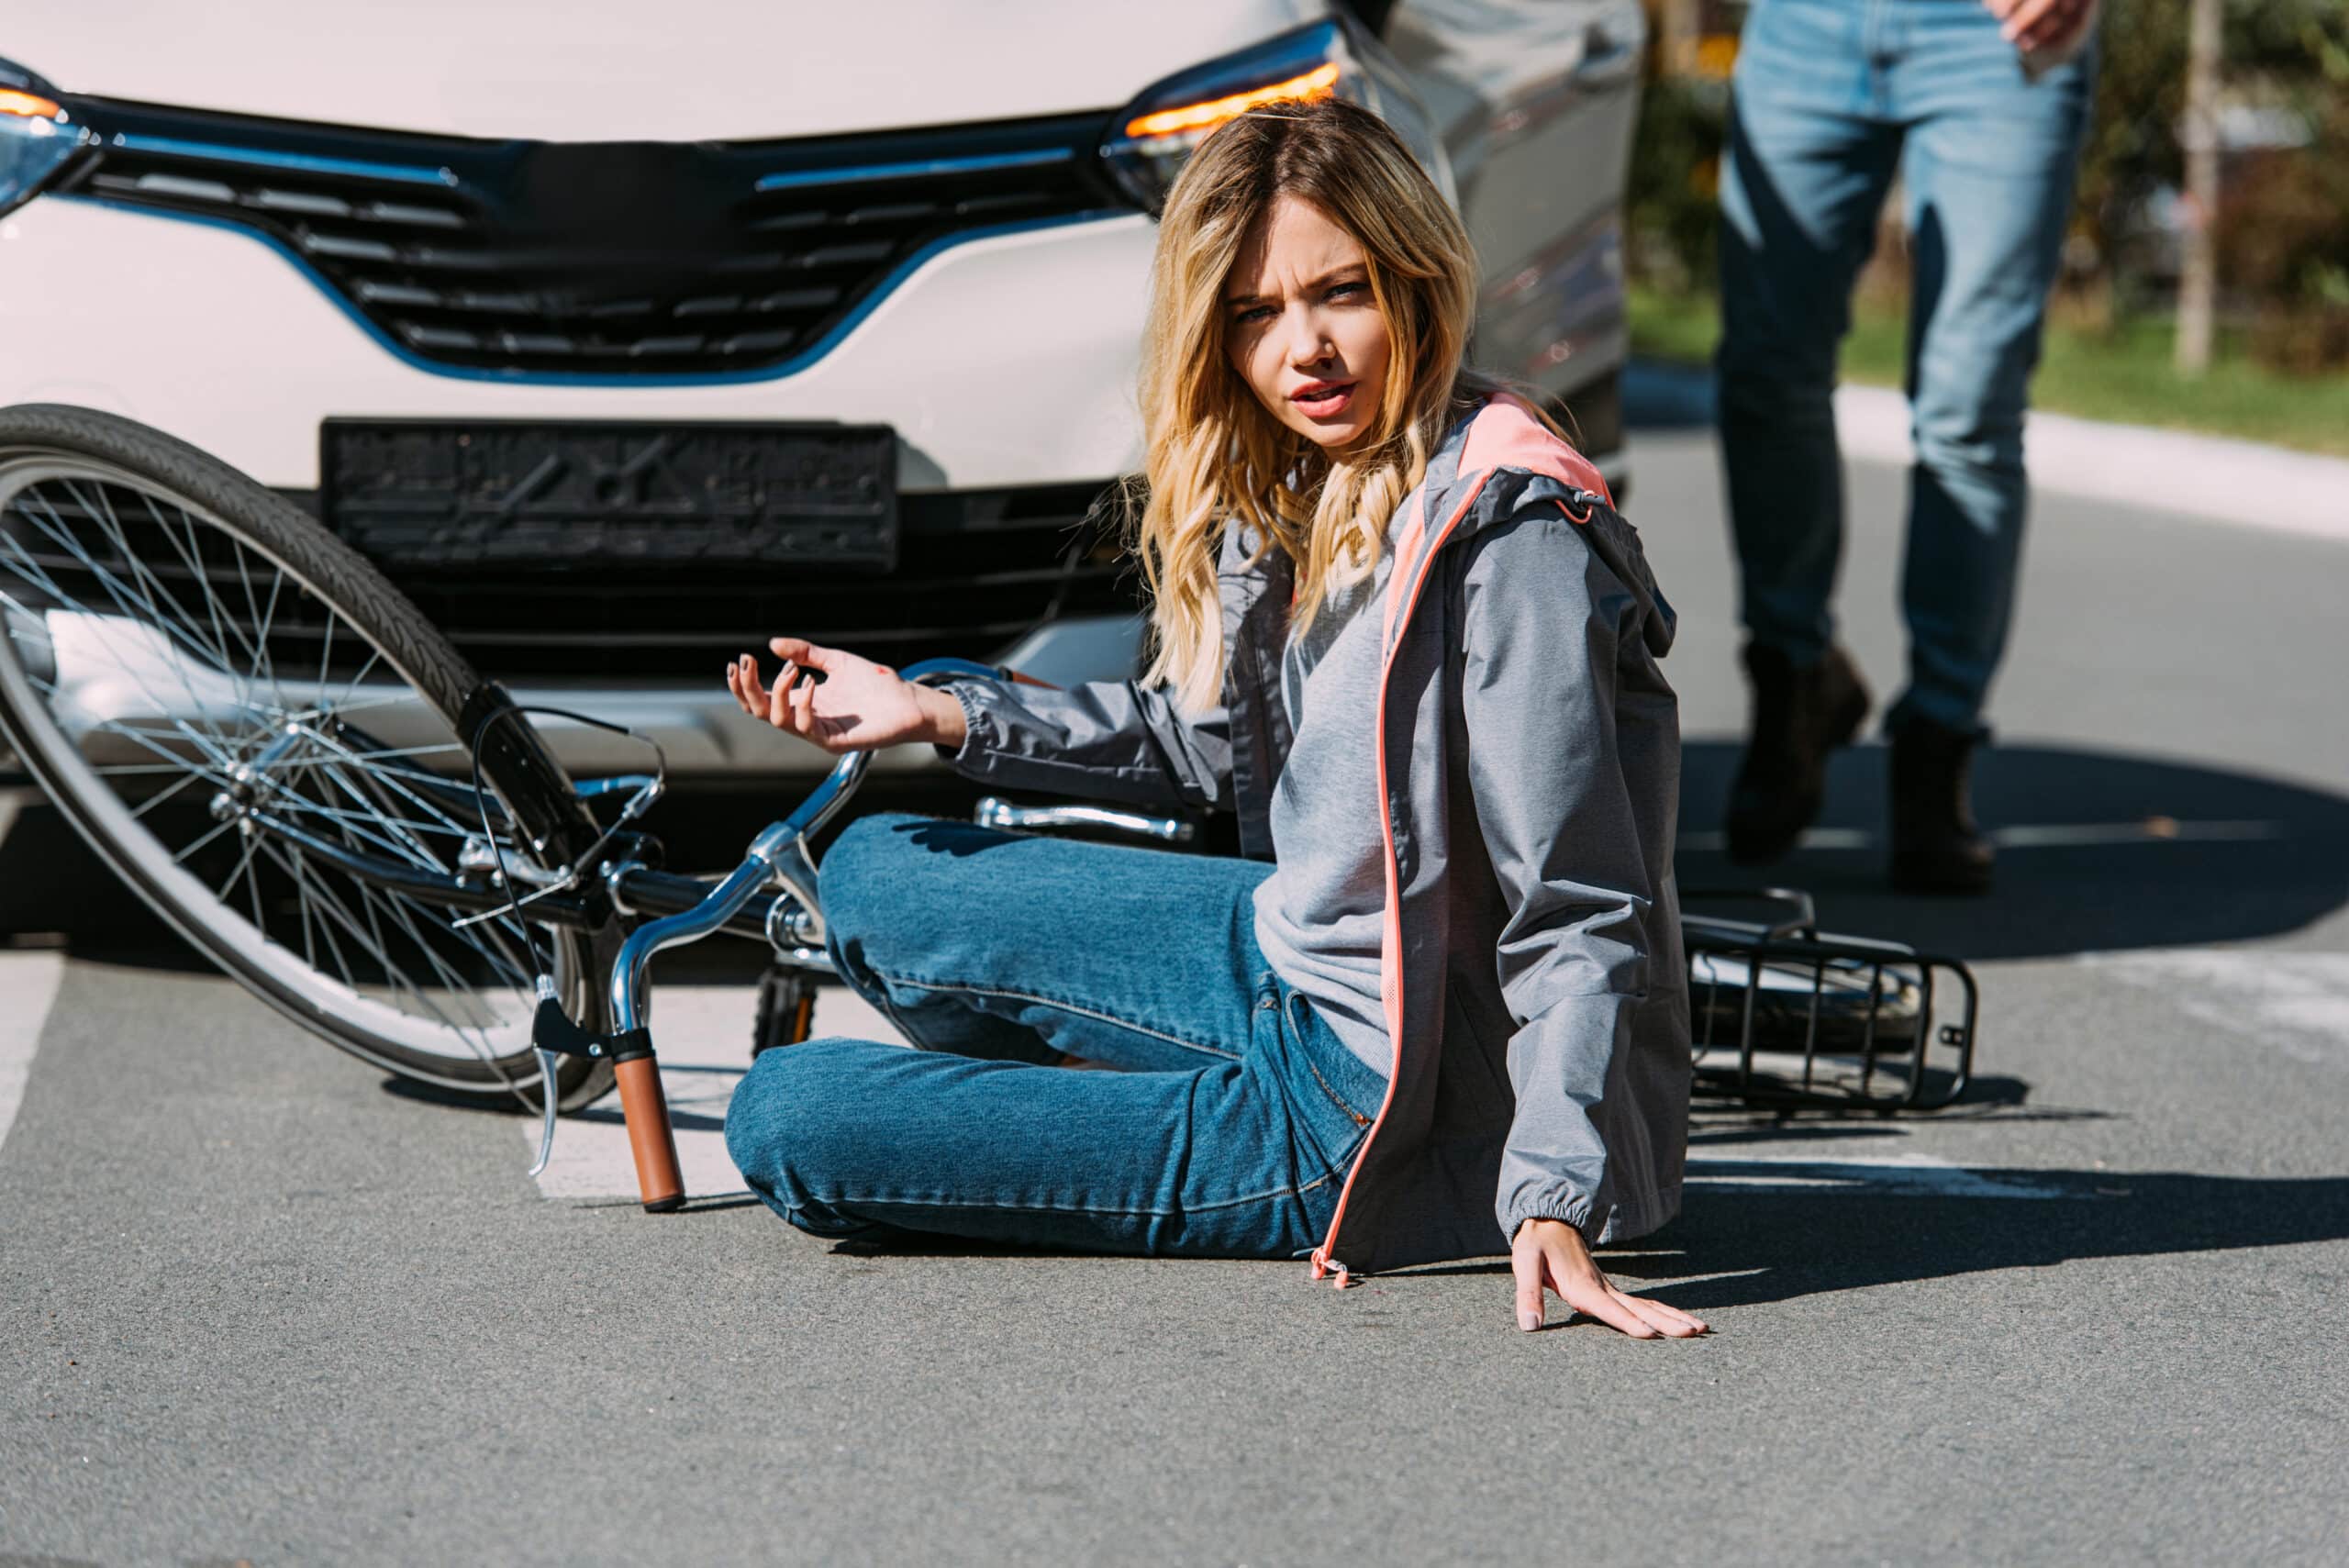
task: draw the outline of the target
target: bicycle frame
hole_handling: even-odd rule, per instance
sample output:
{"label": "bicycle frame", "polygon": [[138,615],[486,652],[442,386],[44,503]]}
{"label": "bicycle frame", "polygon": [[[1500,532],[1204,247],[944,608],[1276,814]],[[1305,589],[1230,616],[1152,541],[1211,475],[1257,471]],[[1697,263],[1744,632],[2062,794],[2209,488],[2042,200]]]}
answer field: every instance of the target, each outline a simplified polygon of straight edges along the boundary
{"label": "bicycle frame", "polygon": [[[282,836],[313,857],[353,875],[475,918],[512,913],[539,923],[597,931],[640,917],[610,957],[600,1019],[583,1022],[565,1016],[550,976],[540,975],[532,1040],[547,1084],[565,1052],[612,1062],[644,1208],[660,1213],[680,1207],[686,1197],[648,1018],[648,967],[656,952],[722,932],[767,941],[778,964],[829,975],[818,867],[807,845],[851,800],[872,761],[869,751],[846,753],[798,806],[755,836],[739,866],[715,882],[658,871],[641,858],[652,841],[614,826],[559,872],[507,866],[494,840],[467,846],[455,874],[440,873],[326,840],[252,802],[237,807],[259,830]],[[1765,1108],[1938,1109],[1954,1101],[1970,1083],[1979,995],[1965,963],[1893,942],[1821,933],[1808,894],[1770,888],[1686,892],[1688,901],[1759,900],[1791,906],[1787,918],[1751,922],[1690,913],[1682,921],[1698,1027],[1693,1043],[1699,1085]],[[991,798],[980,804],[980,822],[1006,828],[1111,827],[1167,841],[1190,838],[1190,824],[1091,806],[1011,806]],[[418,769],[400,781],[518,835],[529,832],[494,797]],[[629,775],[579,783],[572,792],[584,800],[630,790],[622,825],[662,793],[660,776]],[[937,658],[906,667],[904,678],[928,685],[962,676],[1003,678],[1014,673],[961,659]],[[1963,1000],[1957,1022],[1935,1022],[1935,973],[1947,973]],[[1757,1069],[1757,1051],[1799,1051],[1798,1082]],[[536,1176],[549,1162],[558,1118],[553,1095],[543,1095]],[[1955,1051],[1945,1089],[1928,1095],[1928,1057],[1936,1044]],[[1820,1059],[1857,1059],[1857,1084],[1820,1083]],[[1878,1090],[1877,1077],[1905,1058],[1905,1082],[1894,1093]],[[497,698],[473,718],[485,745]],[[1706,1059],[1726,1046],[1736,1052],[1733,1068]],[[1719,1039],[1727,1018],[1734,1018],[1734,1039]]]}
{"label": "bicycle frame", "polygon": [[[807,841],[848,803],[871,762],[870,751],[846,753],[798,807],[755,836],[741,863],[712,888],[695,882],[698,898],[633,930],[622,944],[610,967],[607,999],[608,1032],[592,1034],[563,1015],[550,978],[540,976],[534,1040],[545,1083],[553,1082],[558,1052],[571,1051],[612,1061],[644,1209],[662,1213],[682,1206],[685,1194],[664,1093],[660,1083],[646,1008],[647,970],[655,952],[698,940],[727,928],[757,903],[756,931],[773,941],[779,956],[827,972],[816,863],[807,851]],[[677,898],[686,879],[667,878],[623,860],[596,868],[613,905],[622,913]],[[905,680],[930,685],[958,676],[996,677],[997,669],[968,661],[943,658],[922,661],[899,672]],[[541,1144],[532,1175],[544,1169],[551,1156],[558,1111],[552,1095],[542,1095]]]}

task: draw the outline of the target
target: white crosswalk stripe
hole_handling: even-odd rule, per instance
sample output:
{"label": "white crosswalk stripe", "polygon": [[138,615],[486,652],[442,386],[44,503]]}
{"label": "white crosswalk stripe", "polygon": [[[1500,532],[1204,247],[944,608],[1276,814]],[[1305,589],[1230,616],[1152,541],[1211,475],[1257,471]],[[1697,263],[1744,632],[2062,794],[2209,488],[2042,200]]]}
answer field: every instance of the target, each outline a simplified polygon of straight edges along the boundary
{"label": "white crosswalk stripe", "polygon": [[2162,994],[2169,1004],[2198,1021],[2308,1062],[2349,1066],[2349,954],[2223,949],[2177,948],[2082,955],[2080,962],[2110,977]]}
{"label": "white crosswalk stripe", "polygon": [[2030,1181],[2027,1173],[2001,1172],[1993,1174],[1923,1154],[1901,1154],[1876,1158],[1825,1160],[1801,1155],[1749,1155],[1733,1158],[1690,1157],[1686,1179],[1694,1185],[1746,1190],[1823,1192],[1986,1199],[2047,1199],[2081,1195],[2075,1191],[2048,1183]]}
{"label": "white crosswalk stripe", "polygon": [[65,957],[56,952],[0,952],[0,1146],[4,1146],[23,1096],[31,1064],[64,973]]}

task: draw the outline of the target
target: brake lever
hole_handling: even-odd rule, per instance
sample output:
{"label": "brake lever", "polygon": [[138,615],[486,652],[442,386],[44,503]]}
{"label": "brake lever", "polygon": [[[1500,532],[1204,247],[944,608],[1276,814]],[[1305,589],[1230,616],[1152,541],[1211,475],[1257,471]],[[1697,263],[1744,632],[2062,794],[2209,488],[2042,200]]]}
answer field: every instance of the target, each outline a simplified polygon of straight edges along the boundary
{"label": "brake lever", "polygon": [[[559,1107],[558,1075],[560,1053],[538,1042],[534,1019],[534,1051],[541,1073],[542,1113],[539,1150],[536,1161],[527,1173],[534,1179],[543,1173],[550,1162]],[[536,980],[536,996],[540,1005],[556,1000],[556,992],[551,977],[541,974]]]}
{"label": "brake lever", "polygon": [[560,1058],[557,1052],[540,1048],[534,1051],[541,1071],[542,1115],[539,1149],[536,1160],[527,1173],[533,1178],[540,1176],[548,1167],[556,1129],[558,1112],[557,1071]]}

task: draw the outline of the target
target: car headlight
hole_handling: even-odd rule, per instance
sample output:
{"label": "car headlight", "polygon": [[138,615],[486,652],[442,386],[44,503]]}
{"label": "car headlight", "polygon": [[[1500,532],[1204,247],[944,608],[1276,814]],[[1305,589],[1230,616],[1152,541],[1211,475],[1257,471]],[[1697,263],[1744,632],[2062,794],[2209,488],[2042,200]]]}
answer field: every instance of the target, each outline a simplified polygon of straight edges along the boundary
{"label": "car headlight", "polygon": [[50,94],[46,82],[0,60],[0,215],[5,215],[39,193],[81,150],[95,140],[93,132],[74,121],[70,111]]}
{"label": "car headlight", "polygon": [[1394,61],[1374,37],[1349,17],[1317,23],[1169,77],[1142,93],[1118,115],[1100,151],[1116,180],[1140,205],[1155,214],[1189,154],[1215,128],[1263,104],[1340,96],[1363,106],[1384,117],[1419,161],[1449,202],[1457,203],[1451,169],[1433,122]]}

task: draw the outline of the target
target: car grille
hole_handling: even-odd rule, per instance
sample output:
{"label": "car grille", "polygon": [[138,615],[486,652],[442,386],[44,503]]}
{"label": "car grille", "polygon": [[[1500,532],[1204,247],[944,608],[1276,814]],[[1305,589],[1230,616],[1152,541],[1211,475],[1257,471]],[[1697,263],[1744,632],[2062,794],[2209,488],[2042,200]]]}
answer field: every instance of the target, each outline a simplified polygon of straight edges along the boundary
{"label": "car grille", "polygon": [[[1004,490],[900,495],[897,568],[886,574],[823,566],[710,569],[688,563],[568,572],[558,562],[396,568],[394,581],[478,669],[493,677],[715,682],[730,655],[763,651],[770,636],[797,635],[893,665],[944,654],[987,661],[1046,621],[1070,617],[1138,614],[1141,608],[1139,576],[1124,555],[1112,510],[1096,505],[1105,486],[1080,484]],[[315,506],[314,493],[295,493],[294,499]]]}
{"label": "car grille", "polygon": [[325,128],[84,98],[72,108],[103,134],[103,150],[62,187],[70,194],[232,225],[269,238],[300,259],[343,303],[399,350],[433,365],[476,372],[618,378],[773,373],[815,356],[930,249],[985,230],[1100,216],[1122,205],[1095,168],[1102,114],[806,140],[721,144],[496,142]]}

